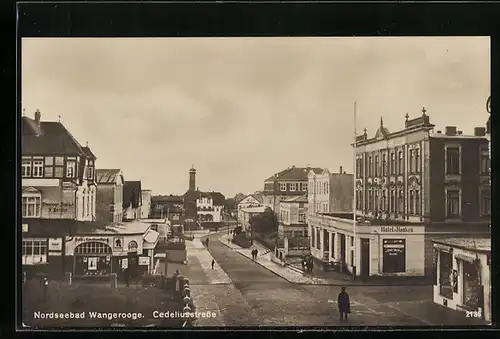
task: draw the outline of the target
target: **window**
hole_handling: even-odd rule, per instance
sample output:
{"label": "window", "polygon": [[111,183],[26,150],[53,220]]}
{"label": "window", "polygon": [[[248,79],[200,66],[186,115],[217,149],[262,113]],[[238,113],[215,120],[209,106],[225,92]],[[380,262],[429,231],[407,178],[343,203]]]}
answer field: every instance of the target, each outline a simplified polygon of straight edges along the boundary
{"label": "window", "polygon": [[31,161],[22,161],[22,177],[30,177],[31,175]]}
{"label": "window", "polygon": [[370,156],[372,155],[368,156],[368,176],[371,177],[373,172],[372,173],[373,169],[372,156]]}
{"label": "window", "polygon": [[316,230],[316,248],[319,249],[320,249],[321,245],[320,242],[321,244],[320,234],[320,230],[318,227]]}
{"label": "window", "polygon": [[23,239],[22,244],[22,248],[23,264],[28,265],[43,263],[47,262],[46,254],[47,254],[47,239]]}
{"label": "window", "polygon": [[23,196],[22,199],[22,217],[28,217],[26,218],[33,217],[40,217],[41,207],[41,197],[39,196],[35,196],[29,195],[31,196]]}
{"label": "window", "polygon": [[295,186],[298,186],[294,183],[290,183],[290,191],[292,192],[296,191],[297,187]]}
{"label": "window", "polygon": [[419,149],[415,149],[415,173],[420,173],[421,169],[420,156],[420,151]]}
{"label": "window", "polygon": [[463,304],[473,309],[478,309],[478,307],[481,307],[480,299],[482,287],[479,280],[479,274],[477,269],[475,265],[471,262],[463,261]]}
{"label": "window", "polygon": [[396,210],[396,202],[395,191],[393,188],[390,193],[390,210],[391,212],[395,212]]}
{"label": "window", "polygon": [[390,168],[391,174],[396,174],[396,168],[395,153],[391,153],[391,159]]}
{"label": "window", "polygon": [[368,200],[367,198],[368,210],[370,210],[370,212],[373,208],[373,194],[371,188],[368,192]]}
{"label": "window", "polygon": [[386,190],[383,190],[382,193],[382,209],[383,211],[387,211],[387,195]]}
{"label": "window", "polygon": [[460,215],[460,194],[459,190],[447,190],[446,199],[447,199],[446,206],[447,210],[446,211],[446,216],[449,217],[459,217]]}
{"label": "window", "polygon": [[491,194],[490,190],[481,190],[480,193],[480,206],[481,204],[480,215],[482,217],[487,216],[491,216]]}
{"label": "window", "polygon": [[403,174],[404,170],[403,163],[403,152],[401,151],[399,151],[398,168],[398,172],[399,174]]}
{"label": "window", "polygon": [[44,162],[40,160],[38,160],[33,162],[33,177],[43,177],[43,170]]}
{"label": "window", "polygon": [[415,150],[410,150],[409,153],[409,159],[410,157],[409,166],[409,173],[414,173],[415,167]]}
{"label": "window", "polygon": [[87,179],[92,180],[94,176],[93,177],[94,170],[93,172],[94,168],[92,167],[88,167],[87,170]]}
{"label": "window", "polygon": [[409,192],[408,212],[410,216],[411,215],[414,215],[414,209],[415,197],[415,193],[413,190]]}
{"label": "window", "polygon": [[54,176],[57,178],[62,178],[64,173],[64,168],[61,166],[57,166],[59,167],[54,167]]}
{"label": "window", "polygon": [[314,247],[316,242],[315,237],[316,234],[315,229],[314,227],[311,227],[311,248]]}
{"label": "window", "polygon": [[446,150],[446,174],[452,175],[456,175],[460,174],[460,151],[459,147],[447,147]]}
{"label": "window", "polygon": [[298,222],[301,223],[305,223],[305,214],[303,213],[299,213],[298,218]]}
{"label": "window", "polygon": [[55,156],[55,166],[63,166],[64,164],[64,157],[57,156],[56,158]]}
{"label": "window", "polygon": [[386,176],[388,174],[387,167],[387,156],[385,153],[383,154],[382,175]]}
{"label": "window", "polygon": [[307,187],[308,189],[307,185],[309,184],[305,183],[301,183],[301,191],[307,191]]}
{"label": "window", "polygon": [[375,156],[375,176],[379,176],[380,175],[379,166],[379,156],[377,156],[379,155]]}
{"label": "window", "polygon": [[483,175],[489,175],[490,171],[490,160],[488,154],[489,153],[483,153],[483,150],[482,153],[480,155],[480,174]]}
{"label": "window", "polygon": [[45,166],[53,166],[54,164],[54,157],[50,156],[46,156],[48,157],[45,157]]}
{"label": "window", "polygon": [[401,188],[399,189],[398,198],[397,197],[398,201],[397,203],[398,205],[398,213],[404,213],[404,200],[403,189]]}
{"label": "window", "polygon": [[75,176],[76,162],[74,161],[68,161],[66,167],[66,176],[69,178],[74,178]]}
{"label": "window", "polygon": [[420,193],[417,189],[415,192],[415,215],[421,215],[421,200]]}
{"label": "window", "polygon": [[324,184],[324,188],[325,194],[329,194],[329,189],[328,182],[325,182]]}
{"label": "window", "polygon": [[280,190],[282,191],[286,191],[287,186],[286,183],[281,183],[280,186]]}
{"label": "window", "polygon": [[44,176],[49,178],[53,177],[54,173],[54,167],[45,167],[44,174]]}

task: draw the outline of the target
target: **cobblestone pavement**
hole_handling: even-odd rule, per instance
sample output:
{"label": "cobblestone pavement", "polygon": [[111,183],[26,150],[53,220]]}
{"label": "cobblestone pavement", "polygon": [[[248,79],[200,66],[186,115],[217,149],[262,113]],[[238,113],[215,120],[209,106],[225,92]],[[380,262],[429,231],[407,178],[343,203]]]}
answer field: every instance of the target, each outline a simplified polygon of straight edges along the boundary
{"label": "cobblestone pavement", "polygon": [[315,285],[304,285],[290,282],[218,241],[219,235],[210,235],[209,252],[234,283],[227,285],[215,285],[197,286],[196,292],[201,300],[207,300],[200,306],[220,313],[219,325],[233,326],[393,326],[458,325],[473,325],[472,321],[466,318],[460,313],[437,305],[432,302],[431,286],[349,286],[348,291],[351,298],[351,315],[348,323],[340,322],[336,306],[336,297],[339,291],[339,286]]}

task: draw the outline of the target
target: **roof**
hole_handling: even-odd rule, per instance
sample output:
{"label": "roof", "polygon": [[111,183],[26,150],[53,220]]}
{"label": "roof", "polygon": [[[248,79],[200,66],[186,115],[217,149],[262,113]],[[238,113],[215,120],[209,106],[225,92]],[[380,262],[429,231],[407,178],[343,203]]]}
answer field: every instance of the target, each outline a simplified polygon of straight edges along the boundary
{"label": "roof", "polygon": [[52,154],[61,155],[88,156],[82,148],[80,144],[60,122],[56,122],[40,121],[40,127],[34,120],[27,117],[22,117],[21,123],[22,141],[22,154],[25,155]]}
{"label": "roof", "polygon": [[225,197],[222,193],[218,192],[211,192],[207,193],[213,198],[213,201],[214,205],[221,206],[223,206],[225,203]]}
{"label": "roof", "polygon": [[471,251],[482,252],[491,252],[491,237],[473,238],[475,237],[453,237],[455,238],[441,239],[437,240],[433,240],[433,242],[445,245],[449,245],[450,247],[454,247],[463,249]]}
{"label": "roof", "polygon": [[243,208],[242,211],[248,213],[261,213],[265,212],[265,211],[267,207],[265,206],[262,206],[258,207],[253,207]]}
{"label": "roof", "polygon": [[151,223],[146,223],[139,221],[133,221],[129,222],[110,224],[105,227],[106,228],[99,229],[92,233],[101,234],[114,234],[112,235],[121,234],[142,234],[148,230],[151,226]]}
{"label": "roof", "polygon": [[120,174],[121,170],[119,169],[96,169],[96,180],[97,184],[112,184],[116,183],[117,176]]}
{"label": "roof", "polygon": [[213,204],[218,206],[222,206],[225,205],[225,201],[226,201],[225,197],[222,193],[213,191],[211,192],[205,192],[197,190],[195,191],[190,191],[188,190],[184,195],[184,197],[185,201],[189,202],[190,201],[195,200],[201,197],[212,198],[213,200]]}
{"label": "roof", "polygon": [[105,224],[98,222],[92,222],[80,221],[72,219],[54,219],[32,218],[27,219],[22,219],[22,224],[28,224],[28,230],[27,234],[31,236],[52,236],[52,237],[68,235],[87,234],[93,233],[100,229],[105,229]]}
{"label": "roof", "polygon": [[82,147],[83,152],[85,153],[88,158],[95,160],[97,159],[95,155],[92,152],[88,146],[83,146],[85,147]]}
{"label": "roof", "polygon": [[308,181],[308,175],[311,170],[320,175],[323,171],[323,169],[318,167],[298,167],[292,166],[272,176],[264,181],[270,181],[293,180],[301,180]]}
{"label": "roof", "polygon": [[172,195],[154,195],[156,196],[151,196],[151,202],[153,203],[172,202],[177,202],[181,203],[183,202],[183,198],[182,196]]}
{"label": "roof", "polygon": [[389,130],[385,127],[383,125],[383,119],[381,116],[380,122],[380,126],[377,131],[374,138],[377,139],[384,138],[384,139],[388,138],[390,134]]}
{"label": "roof", "polygon": [[280,202],[291,203],[296,202],[307,203],[308,201],[307,197],[304,195],[300,195],[302,196],[296,196],[282,201]]}
{"label": "roof", "polygon": [[263,202],[263,192],[259,191],[260,192],[257,192],[253,194],[252,195],[253,199],[254,198],[261,203]]}
{"label": "roof", "polygon": [[432,133],[431,135],[430,133],[430,138],[439,139],[472,139],[487,140],[485,136],[465,135],[461,134],[447,135],[444,133]]}
{"label": "roof", "polygon": [[159,232],[157,232],[153,230],[149,229],[146,234],[143,235],[143,239],[147,242],[150,243],[154,243],[158,240],[159,236]]}
{"label": "roof", "polygon": [[141,181],[125,181],[123,187],[123,207],[126,208],[132,206],[132,208],[136,208],[140,206],[142,202],[141,185]]}

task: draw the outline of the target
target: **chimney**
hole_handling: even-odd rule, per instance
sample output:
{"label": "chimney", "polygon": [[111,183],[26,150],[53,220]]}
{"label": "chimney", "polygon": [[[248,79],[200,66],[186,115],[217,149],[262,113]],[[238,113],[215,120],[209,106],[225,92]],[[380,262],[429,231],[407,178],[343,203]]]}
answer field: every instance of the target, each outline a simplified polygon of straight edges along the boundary
{"label": "chimney", "polygon": [[474,130],[474,135],[477,136],[481,137],[485,136],[486,132],[486,128],[484,127],[475,127]]}
{"label": "chimney", "polygon": [[439,130],[438,129],[437,134],[442,134],[442,132],[443,131]]}
{"label": "chimney", "polygon": [[343,169],[341,165],[340,167],[339,172],[341,175],[343,173]]}
{"label": "chimney", "polygon": [[40,111],[37,109],[34,115],[35,119],[35,121],[40,128],[40,123],[41,115]]}
{"label": "chimney", "polygon": [[457,131],[456,126],[446,126],[445,129],[445,133],[446,135],[451,136],[456,135]]}

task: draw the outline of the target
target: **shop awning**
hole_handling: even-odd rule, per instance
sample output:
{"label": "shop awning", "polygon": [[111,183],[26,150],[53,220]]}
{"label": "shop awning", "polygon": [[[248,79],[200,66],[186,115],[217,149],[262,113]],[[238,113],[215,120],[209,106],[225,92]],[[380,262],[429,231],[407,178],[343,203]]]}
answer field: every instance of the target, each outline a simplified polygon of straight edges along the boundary
{"label": "shop awning", "polygon": [[166,253],[156,253],[154,256],[154,258],[164,258],[166,257]]}
{"label": "shop awning", "polygon": [[476,259],[476,258],[468,256],[462,254],[459,254],[455,255],[455,258],[473,264]]}
{"label": "shop awning", "polygon": [[143,234],[144,243],[143,248],[147,249],[151,249],[155,248],[157,242],[159,237],[159,232],[157,232],[153,230],[148,230],[148,231],[144,236]]}
{"label": "shop awning", "polygon": [[452,247],[436,243],[434,244],[434,248],[440,251],[450,253],[452,252]]}

